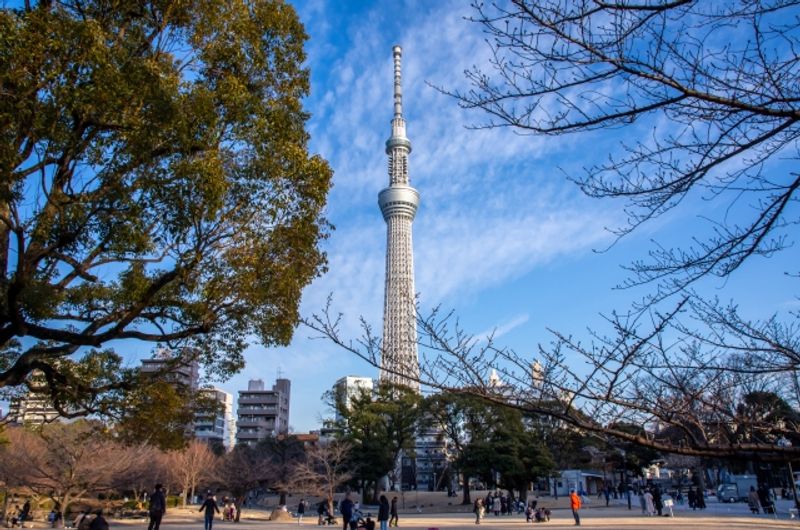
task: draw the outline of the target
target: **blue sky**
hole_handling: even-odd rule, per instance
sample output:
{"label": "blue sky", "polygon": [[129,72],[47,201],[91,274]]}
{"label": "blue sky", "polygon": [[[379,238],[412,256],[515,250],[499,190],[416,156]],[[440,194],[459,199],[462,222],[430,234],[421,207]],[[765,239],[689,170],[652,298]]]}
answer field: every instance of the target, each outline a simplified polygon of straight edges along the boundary
{"label": "blue sky", "polygon": [[[469,130],[466,125],[480,123],[484,116],[459,109],[455,102],[426,84],[464,89],[463,69],[488,63],[489,51],[479,27],[463,18],[472,14],[468,2],[331,2],[312,0],[294,3],[311,37],[307,46],[312,77],[312,94],[307,101],[312,150],[324,156],[335,170],[334,187],[329,197],[328,216],[336,228],[326,246],[330,271],[305,290],[301,309],[305,316],[321,310],[329,293],[334,295],[334,309],[345,313],[344,334],[357,337],[360,314],[379,331],[382,321],[385,227],[377,205],[377,193],[388,184],[384,143],[389,136],[392,111],[392,44],[403,46],[404,111],[413,148],[409,163],[411,183],[421,193],[421,205],[413,227],[417,288],[423,308],[439,305],[456,311],[466,328],[479,336],[495,330],[500,343],[533,357],[539,344],[551,340],[547,327],[581,336],[604,322],[599,314],[625,308],[646,291],[613,289],[626,278],[621,266],[645,254],[653,239],[668,245],[687,241],[686,237],[707,228],[699,218],[715,206],[694,196],[672,214],[659,219],[608,248],[615,239],[605,228],[623,224],[622,203],[588,199],[562,177],[604,157],[624,139],[618,131],[549,138],[516,135],[512,130]],[[377,376],[375,368],[322,340],[309,340],[310,330],[299,328],[291,347],[274,349],[253,345],[248,352],[246,370],[221,386],[231,392],[244,387],[249,378],[262,378],[270,385],[280,369],[292,382],[291,426],[300,433],[316,427],[327,412],[320,396],[342,375]],[[774,258],[753,260],[728,280],[711,279],[701,286],[703,292],[742,303],[746,316],[761,317],[798,308],[794,282],[783,274],[797,269],[797,250],[793,249]],[[627,136],[641,133],[653,124],[640,124],[622,130]]]}
{"label": "blue sky", "polygon": [[[421,193],[421,203],[413,228],[417,288],[423,310],[436,306],[454,310],[466,329],[478,336],[494,332],[498,343],[534,358],[538,344],[552,340],[548,328],[585,338],[587,328],[603,326],[602,313],[625,309],[648,290],[614,290],[627,277],[621,266],[645,255],[655,239],[666,246],[683,243],[709,226],[698,218],[722,207],[693,196],[671,214],[658,219],[617,243],[607,229],[623,225],[622,202],[589,200],[564,178],[607,156],[624,139],[646,134],[653,123],[638,123],[623,130],[550,138],[517,135],[508,129],[472,130],[467,126],[481,123],[485,116],[460,109],[455,102],[427,85],[466,89],[463,71],[475,65],[488,65],[489,51],[479,26],[464,19],[473,13],[465,1],[345,2],[306,0],[294,3],[310,37],[307,47],[313,90],[306,102],[312,151],[325,157],[336,172],[326,215],[337,228],[325,244],[330,270],[305,290],[301,310],[306,317],[322,309],[329,294],[334,296],[334,310],[344,312],[343,334],[355,338],[360,334],[358,320],[361,315],[377,330],[381,330],[386,229],[377,204],[377,193],[388,184],[384,144],[389,135],[392,112],[392,45],[403,46],[404,112],[413,149],[409,162],[411,183]],[[279,372],[293,381],[290,424],[297,433],[315,429],[329,412],[320,397],[343,375],[377,376],[377,369],[327,342],[308,339],[314,332],[300,327],[288,348],[266,348],[254,343],[246,354],[247,366],[238,376],[217,385],[233,394],[246,387],[248,379],[261,378],[270,386]],[[796,281],[783,273],[798,270],[798,250],[794,248],[773,258],[752,260],[728,280],[712,279],[699,286],[706,294],[740,302],[745,316],[756,318],[799,309]],[[150,349],[119,344],[134,364]]]}
{"label": "blue sky", "polygon": [[[615,244],[607,228],[620,227],[625,221],[621,202],[590,200],[563,177],[606,157],[621,141],[645,135],[656,123],[638,123],[624,129],[563,137],[521,136],[508,129],[472,130],[466,126],[483,122],[481,113],[465,111],[428,85],[467,89],[462,71],[475,65],[487,66],[490,52],[479,26],[464,19],[473,13],[467,1],[405,1],[387,2],[304,0],[294,3],[310,37],[307,49],[313,89],[305,105],[310,114],[311,150],[327,158],[336,173],[326,215],[337,228],[325,244],[330,270],[305,290],[301,309],[305,317],[321,310],[332,292],[335,310],[345,313],[342,333],[355,339],[359,334],[359,316],[381,330],[386,229],[377,204],[377,193],[388,184],[384,144],[389,135],[392,112],[392,45],[403,46],[404,112],[413,149],[409,162],[411,183],[421,194],[421,204],[413,227],[417,287],[423,309],[439,305],[454,310],[468,330],[479,336],[494,332],[499,342],[533,358],[539,344],[552,340],[547,327],[582,337],[588,327],[603,327],[602,313],[625,309],[648,290],[614,290],[627,276],[622,266],[645,255],[654,240],[667,246],[686,243],[691,236],[709,230],[701,216],[723,213],[722,206],[693,195],[671,214],[658,219]],[[247,366],[240,374],[218,385],[233,393],[247,386],[247,379],[262,378],[270,386],[280,371],[292,381],[291,425],[297,433],[316,428],[328,412],[320,396],[344,375],[377,376],[377,369],[327,342],[308,338],[314,332],[300,327],[290,347],[268,349],[254,343],[247,352]],[[746,317],[758,318],[799,309],[796,282],[784,272],[798,272],[799,251],[795,247],[770,259],[753,259],[727,280],[709,279],[699,286],[704,293],[739,302]],[[145,348],[126,349],[133,364],[146,353]]]}

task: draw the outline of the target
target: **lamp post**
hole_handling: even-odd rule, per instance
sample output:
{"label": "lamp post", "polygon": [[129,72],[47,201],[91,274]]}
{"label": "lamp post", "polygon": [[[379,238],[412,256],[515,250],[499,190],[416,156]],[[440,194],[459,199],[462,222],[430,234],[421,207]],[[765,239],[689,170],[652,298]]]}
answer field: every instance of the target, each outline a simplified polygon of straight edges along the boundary
{"label": "lamp post", "polygon": [[[787,458],[787,461],[791,485],[795,507],[800,514],[800,503],[798,500],[797,490],[790,458]],[[792,447],[792,442],[783,436],[777,440],[777,445],[782,448],[786,449]]]}

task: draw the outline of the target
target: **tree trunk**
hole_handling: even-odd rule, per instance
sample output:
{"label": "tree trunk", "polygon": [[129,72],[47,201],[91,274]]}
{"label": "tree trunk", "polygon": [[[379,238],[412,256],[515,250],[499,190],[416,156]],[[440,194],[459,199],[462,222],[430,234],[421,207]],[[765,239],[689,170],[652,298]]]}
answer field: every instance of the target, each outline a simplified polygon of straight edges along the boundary
{"label": "tree trunk", "polygon": [[3,491],[4,495],[4,499],[2,507],[2,511],[0,513],[0,521],[6,521],[6,518],[9,501],[9,489],[5,488]]}
{"label": "tree trunk", "polygon": [[[66,494],[61,495],[61,499],[59,509],[62,525],[66,526],[66,520],[68,512],[69,504],[71,500],[69,493],[64,493]],[[60,502],[54,498],[53,500],[56,502]]]}
{"label": "tree trunk", "polygon": [[470,477],[465,474],[463,476],[463,488],[462,505],[468,505],[472,504],[470,496],[470,492],[469,479]]}
{"label": "tree trunk", "polygon": [[287,493],[286,491],[282,491],[280,492],[279,505],[286,505],[287,501]]}

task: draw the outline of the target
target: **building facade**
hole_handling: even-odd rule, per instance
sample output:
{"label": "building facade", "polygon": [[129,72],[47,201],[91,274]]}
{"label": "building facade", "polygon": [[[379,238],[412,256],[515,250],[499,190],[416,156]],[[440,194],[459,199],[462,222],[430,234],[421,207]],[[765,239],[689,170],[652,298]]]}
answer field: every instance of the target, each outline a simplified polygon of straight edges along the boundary
{"label": "building facade", "polygon": [[53,406],[50,400],[45,394],[29,391],[23,395],[13,398],[10,403],[8,416],[4,419],[8,422],[23,425],[40,425],[56,421],[60,416]]}
{"label": "building facade", "polygon": [[387,242],[383,334],[380,379],[394,384],[406,386],[418,390],[419,364],[417,350],[416,317],[416,296],[414,282],[414,267],[412,237],[412,225],[419,203],[419,193],[409,185],[408,158],[411,151],[411,143],[406,135],[406,125],[402,112],[401,60],[402,50],[400,46],[393,46],[394,72],[394,116],[391,122],[391,135],[385,144],[388,160],[389,186],[379,193],[378,202],[387,227]]}
{"label": "building facade", "polygon": [[[336,400],[341,400],[341,404],[345,409],[349,409],[352,399],[363,392],[367,392],[371,393],[374,387],[374,382],[372,378],[359,376],[346,376],[337,380],[333,388],[334,393]],[[335,410],[335,422],[341,419],[338,407]]]}
{"label": "building facade", "polygon": [[158,349],[152,358],[142,360],[140,370],[142,374],[159,374],[169,369],[169,373],[165,375],[165,379],[170,382],[183,386],[193,392],[197,390],[199,385],[199,364],[190,351],[186,350],[180,353],[176,353],[168,349]]}
{"label": "building facade", "polygon": [[239,391],[237,411],[236,443],[253,445],[264,438],[288,433],[289,427],[290,393],[291,384],[289,379],[278,378],[271,389],[266,389],[263,380],[258,379],[249,381],[247,390]]}
{"label": "building facade", "polygon": [[194,437],[211,445],[221,445],[227,450],[232,449],[235,443],[235,436],[236,426],[233,415],[233,395],[218,388],[209,388],[198,391],[202,396],[208,398],[218,406],[218,411],[211,413],[196,413],[194,424]]}

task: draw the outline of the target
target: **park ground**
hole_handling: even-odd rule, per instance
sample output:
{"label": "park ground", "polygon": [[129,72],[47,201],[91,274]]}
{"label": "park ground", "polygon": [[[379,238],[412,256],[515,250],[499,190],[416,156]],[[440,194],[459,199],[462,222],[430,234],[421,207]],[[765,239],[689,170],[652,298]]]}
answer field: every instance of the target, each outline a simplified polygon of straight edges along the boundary
{"label": "park ground", "polygon": [[[745,503],[723,504],[711,499],[706,510],[694,512],[685,505],[674,507],[674,517],[642,516],[636,497],[629,512],[626,501],[612,499],[608,508],[604,500],[592,498],[581,512],[582,526],[588,528],[636,530],[653,529],[681,529],[692,530],[715,529],[738,530],[777,529],[800,529],[800,520],[789,516],[790,501],[780,500],[777,504],[777,516],[767,515],[751,515]],[[458,506],[459,499],[432,497],[405,493],[406,509],[400,512],[400,528],[415,530],[475,528],[474,517],[467,507]],[[540,504],[551,508],[552,514],[550,523],[526,523],[524,515],[501,516],[487,515],[479,527],[484,529],[511,530],[558,528],[574,527],[574,520],[563,499],[540,498]],[[298,530],[297,520],[287,521],[268,521],[269,511],[251,509],[243,511],[243,519],[239,524],[215,520],[214,530]],[[170,510],[161,526],[166,530],[203,530],[203,521],[196,508]],[[120,530],[139,528],[146,529],[147,520],[111,520],[111,527]],[[317,527],[316,513],[309,513],[303,520],[300,526],[310,530]],[[418,511],[414,502],[418,502],[421,506]],[[365,512],[371,511],[367,506]]]}

